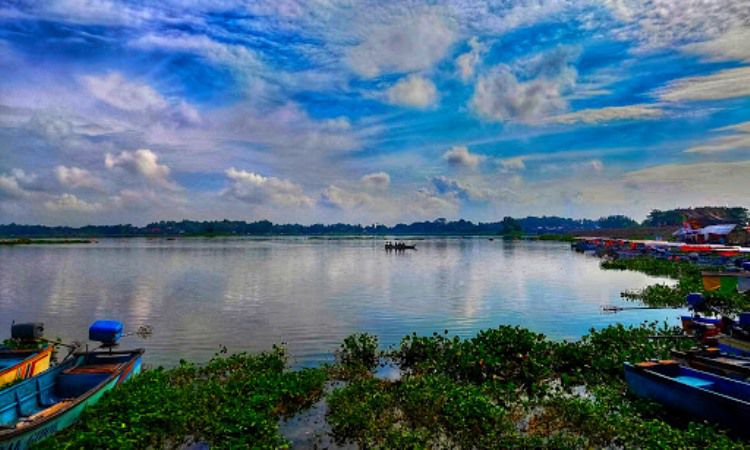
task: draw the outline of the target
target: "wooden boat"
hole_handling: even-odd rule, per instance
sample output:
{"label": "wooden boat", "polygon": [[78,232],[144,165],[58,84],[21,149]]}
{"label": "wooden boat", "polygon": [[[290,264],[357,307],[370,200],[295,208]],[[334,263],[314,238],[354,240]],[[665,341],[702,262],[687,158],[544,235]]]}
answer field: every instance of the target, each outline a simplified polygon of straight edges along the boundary
{"label": "wooden boat", "polygon": [[86,407],[97,402],[103,394],[140,372],[143,349],[128,351],[101,351],[76,354],[59,365],[35,377],[26,380],[0,391],[0,450],[21,450],[73,424]]}
{"label": "wooden boat", "polygon": [[12,383],[18,380],[24,379],[38,375],[48,369],[50,365],[50,361],[54,348],[51,346],[46,346],[36,349],[18,349],[0,348],[0,388],[5,385]]}
{"label": "wooden boat", "polygon": [[694,417],[711,421],[745,435],[750,434],[746,421],[750,415],[750,384],[718,375],[681,366],[674,359],[656,362],[644,362],[634,365],[625,362],[625,377],[630,390],[637,396],[659,402],[670,408],[684,412]]}
{"label": "wooden boat", "polygon": [[721,351],[729,354],[741,356],[750,357],[750,341],[744,339],[740,339],[735,336],[721,335],[718,339],[718,346]]}
{"label": "wooden boat", "polygon": [[721,352],[717,347],[712,348],[691,350],[685,352],[681,351],[673,350],[672,355],[679,363],[689,366],[695,369],[713,373],[730,378],[742,380],[750,380],[750,358],[736,356]]}

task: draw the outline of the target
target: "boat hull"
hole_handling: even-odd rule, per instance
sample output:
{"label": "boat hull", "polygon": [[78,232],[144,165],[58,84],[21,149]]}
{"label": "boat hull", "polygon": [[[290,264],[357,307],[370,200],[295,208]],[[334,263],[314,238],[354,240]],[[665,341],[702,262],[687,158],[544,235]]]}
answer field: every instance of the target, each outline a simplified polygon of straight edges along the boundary
{"label": "boat hull", "polygon": [[[631,392],[640,397],[649,399],[697,418],[708,420],[730,429],[739,434],[747,435],[750,431],[747,427],[747,421],[750,416],[750,403],[702,388],[678,382],[673,379],[650,370],[645,370],[626,363],[625,368],[625,377]],[[728,379],[698,371],[694,371],[721,382]],[[727,380],[736,383],[741,383],[735,380]]]}
{"label": "boat hull", "polygon": [[[53,351],[52,347],[48,346],[35,353],[32,353],[20,362],[10,367],[0,370],[0,389],[4,386],[19,380],[29,378],[37,375],[47,370],[50,366],[50,362]],[[12,351],[3,351],[7,356]]]}
{"label": "boat hull", "polygon": [[10,435],[3,437],[0,430],[0,450],[22,450],[74,424],[85,409],[99,401],[103,395],[125,381],[140,373],[142,365],[141,360],[142,351],[135,352],[131,360],[120,370],[98,385],[75,400],[71,406],[52,415],[48,419],[14,432]]}

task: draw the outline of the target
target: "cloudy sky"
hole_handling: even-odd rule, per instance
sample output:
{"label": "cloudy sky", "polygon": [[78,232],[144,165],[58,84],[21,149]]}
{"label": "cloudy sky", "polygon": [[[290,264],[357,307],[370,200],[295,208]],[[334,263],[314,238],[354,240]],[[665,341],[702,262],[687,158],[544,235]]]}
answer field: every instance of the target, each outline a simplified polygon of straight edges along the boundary
{"label": "cloudy sky", "polygon": [[750,205],[750,2],[743,0],[497,0],[418,1],[256,0],[174,0],[119,2],[103,0],[0,1],[0,222],[63,224],[145,222],[163,219],[268,219],[279,222],[328,222],[391,223],[443,217],[488,221],[507,215],[558,215],[585,218],[620,212],[641,220],[650,209],[694,205]]}

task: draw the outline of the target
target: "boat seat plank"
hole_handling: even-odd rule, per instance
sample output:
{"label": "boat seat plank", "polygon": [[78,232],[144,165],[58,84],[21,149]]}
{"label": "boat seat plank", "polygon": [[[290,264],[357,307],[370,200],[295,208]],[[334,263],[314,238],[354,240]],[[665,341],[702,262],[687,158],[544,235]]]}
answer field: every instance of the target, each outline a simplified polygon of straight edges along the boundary
{"label": "boat seat plank", "polygon": [[15,428],[22,428],[33,424],[38,421],[50,416],[61,410],[66,408],[69,405],[75,401],[72,399],[66,399],[59,402],[54,405],[39,412],[30,416],[22,418],[17,424]]}
{"label": "boat seat plank", "polygon": [[73,375],[78,374],[104,374],[114,373],[120,368],[121,364],[119,363],[103,363],[105,364],[88,365],[76,367],[64,371],[65,374],[69,374]]}

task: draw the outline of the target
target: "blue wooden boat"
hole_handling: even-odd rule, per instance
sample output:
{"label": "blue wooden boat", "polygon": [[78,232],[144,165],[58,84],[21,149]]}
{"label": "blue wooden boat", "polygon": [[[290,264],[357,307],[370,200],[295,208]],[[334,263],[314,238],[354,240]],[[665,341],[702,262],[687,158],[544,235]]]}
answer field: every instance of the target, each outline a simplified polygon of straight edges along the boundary
{"label": "blue wooden boat", "polygon": [[101,351],[76,354],[59,365],[38,375],[0,391],[0,450],[21,450],[69,426],[75,422],[86,407],[97,402],[105,393],[140,372],[143,348],[130,351]]}
{"label": "blue wooden boat", "polygon": [[625,377],[630,390],[637,396],[659,402],[670,408],[681,411],[696,418],[710,421],[744,435],[750,434],[747,424],[750,417],[750,383],[723,377],[718,375],[681,366],[674,359],[656,362],[645,362],[634,365],[625,362]]}

